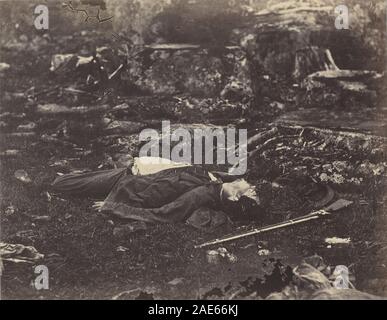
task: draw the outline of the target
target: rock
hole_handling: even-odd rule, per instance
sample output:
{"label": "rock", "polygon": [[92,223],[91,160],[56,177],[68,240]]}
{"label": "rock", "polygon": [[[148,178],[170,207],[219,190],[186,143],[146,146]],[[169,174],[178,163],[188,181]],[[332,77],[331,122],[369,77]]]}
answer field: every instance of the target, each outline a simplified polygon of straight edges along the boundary
{"label": "rock", "polygon": [[323,273],[324,275],[327,274],[329,275],[331,272],[331,268],[328,266],[326,264],[322,257],[316,254],[313,255],[308,257],[307,257],[302,260],[302,262],[304,262],[315,268],[319,271]]}
{"label": "rock", "polygon": [[314,106],[319,105],[319,107],[323,106],[332,107],[338,106],[347,107],[357,106],[358,108],[362,106],[367,107],[376,105],[378,96],[377,92],[374,84],[380,80],[382,76],[375,71],[359,70],[330,70],[328,71],[321,71],[313,73],[306,77],[301,86],[304,91],[300,91],[299,96],[299,103],[306,105]]}
{"label": "rock", "polygon": [[6,73],[5,72],[5,71],[9,70],[11,66],[10,65],[6,63],[0,62],[0,74]]}
{"label": "rock", "polygon": [[329,280],[325,275],[315,268],[304,262],[292,270],[294,274],[299,287],[308,290],[330,289],[332,286]]}
{"label": "rock", "polygon": [[24,183],[27,184],[31,183],[32,181],[28,174],[25,170],[16,170],[14,174],[15,178]]}

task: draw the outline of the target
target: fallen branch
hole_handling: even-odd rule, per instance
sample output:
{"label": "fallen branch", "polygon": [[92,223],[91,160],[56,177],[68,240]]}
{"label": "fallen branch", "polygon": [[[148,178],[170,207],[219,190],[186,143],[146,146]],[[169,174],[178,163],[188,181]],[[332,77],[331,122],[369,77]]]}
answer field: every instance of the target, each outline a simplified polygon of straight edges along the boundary
{"label": "fallen branch", "polygon": [[100,13],[100,9],[97,10],[97,14],[94,16],[90,15],[88,11],[84,9],[78,9],[73,6],[72,1],[70,1],[68,2],[63,4],[63,7],[68,9],[73,12],[80,12],[84,14],[86,16],[84,22],[89,22],[87,21],[91,18],[93,18],[97,19],[98,22],[101,23],[111,20],[114,17],[112,16],[105,18],[101,18]]}
{"label": "fallen branch", "polygon": [[261,132],[251,137],[247,140],[247,146],[249,147],[257,145],[262,141],[267,139],[271,137],[277,133],[278,132],[278,128],[277,127],[273,127],[273,128],[267,131]]}
{"label": "fallen branch", "polygon": [[[373,138],[377,140],[383,141],[384,143],[387,142],[387,137],[382,137],[384,136],[377,135],[370,133],[364,133],[349,131],[337,130],[330,129],[324,128],[320,128],[312,126],[293,125],[289,124],[277,123],[274,125],[288,129],[303,130],[309,130],[312,132],[320,133],[324,135],[335,136],[342,136],[350,138],[359,138],[364,140],[368,140],[369,138]],[[351,130],[351,128],[348,128],[348,130]]]}

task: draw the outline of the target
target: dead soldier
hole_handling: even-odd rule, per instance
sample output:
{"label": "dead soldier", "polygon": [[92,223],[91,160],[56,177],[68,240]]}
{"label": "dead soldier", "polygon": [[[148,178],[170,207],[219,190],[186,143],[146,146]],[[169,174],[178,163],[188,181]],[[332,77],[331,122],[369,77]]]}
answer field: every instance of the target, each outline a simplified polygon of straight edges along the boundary
{"label": "dead soldier", "polygon": [[93,207],[98,211],[112,218],[153,223],[166,222],[170,223],[185,222],[190,225],[201,230],[210,231],[233,220],[237,220],[245,218],[252,219],[257,216],[259,201],[255,191],[255,187],[239,177],[217,172],[210,172],[202,168],[159,158],[143,157],[135,159],[134,164],[129,168],[124,168],[79,174],[69,174],[58,177],[52,185],[53,191],[75,196],[81,196],[104,200],[95,202]]}

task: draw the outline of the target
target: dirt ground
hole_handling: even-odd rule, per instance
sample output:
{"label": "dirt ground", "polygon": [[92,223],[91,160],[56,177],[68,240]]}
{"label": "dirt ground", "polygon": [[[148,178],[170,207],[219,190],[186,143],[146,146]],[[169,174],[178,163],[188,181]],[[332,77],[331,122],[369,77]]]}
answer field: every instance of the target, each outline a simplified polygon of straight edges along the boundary
{"label": "dirt ground", "polygon": [[[48,266],[50,273],[50,289],[38,291],[30,284],[34,278],[33,265],[5,263],[1,281],[2,299],[126,299],[169,298],[174,299],[215,298],[265,298],[269,293],[281,290],[291,278],[291,269],[305,257],[318,254],[331,266],[343,264],[349,267],[352,281],[356,288],[373,294],[387,296],[387,226],[384,189],[375,181],[370,181],[366,186],[352,190],[337,188],[335,197],[355,201],[352,206],[331,219],[318,221],[225,245],[237,258],[236,262],[223,261],[217,265],[207,263],[205,249],[193,249],[194,245],[221,235],[224,231],[214,234],[205,234],[184,225],[158,225],[119,237],[113,235],[114,225],[91,209],[92,199],[63,198],[50,193],[50,185],[59,172],[64,173],[74,170],[111,168],[112,146],[99,139],[104,136],[102,115],[74,115],[62,114],[52,117],[36,114],[36,105],[46,103],[64,103],[70,107],[82,105],[93,106],[106,104],[112,107],[136,98],[126,96],[117,86],[97,90],[91,95],[69,93],[59,89],[74,84],[74,79],[53,75],[49,72],[51,55],[60,52],[79,52],[97,45],[109,45],[111,38],[92,33],[87,36],[78,34],[70,38],[52,38],[36,37],[37,50],[1,49],[1,60],[12,65],[11,71],[1,78],[2,103],[1,108],[3,126],[1,138],[1,150],[20,149],[21,155],[1,158],[1,241],[33,246],[46,257],[40,263]],[[307,213],[313,208],[303,202],[293,182],[283,189],[270,189],[270,201],[258,224],[263,225]],[[162,99],[145,97],[134,116],[116,114],[114,119],[142,121],[144,116],[157,122],[161,122],[160,111]],[[32,121],[37,124],[34,135],[22,136],[12,135],[18,126]],[[350,245],[339,245],[328,248],[323,239],[333,236],[352,239]],[[31,183],[24,183],[14,177],[15,170],[25,170],[31,179]],[[259,129],[275,118],[277,114],[268,114],[253,126]],[[7,209],[14,206],[14,213],[7,215]],[[268,249],[268,255],[262,254],[262,249]],[[56,134],[55,139],[48,139],[52,134]],[[171,116],[173,122],[181,121]]]}

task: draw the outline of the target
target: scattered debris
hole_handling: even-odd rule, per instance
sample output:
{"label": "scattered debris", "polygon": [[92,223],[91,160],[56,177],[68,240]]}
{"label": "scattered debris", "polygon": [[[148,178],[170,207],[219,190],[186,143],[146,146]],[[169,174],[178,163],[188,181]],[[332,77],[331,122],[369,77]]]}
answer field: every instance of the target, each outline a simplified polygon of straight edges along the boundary
{"label": "scattered debris", "polygon": [[207,260],[208,263],[213,264],[218,264],[220,260],[220,256],[218,252],[219,251],[214,250],[210,250],[206,252]]}
{"label": "scattered debris", "polygon": [[78,60],[76,64],[76,66],[77,68],[83,66],[87,65],[93,62],[94,58],[93,56],[88,57],[78,56]]}
{"label": "scattered debris", "polygon": [[47,115],[54,115],[67,114],[71,113],[71,108],[62,105],[54,104],[45,104],[43,105],[38,105],[36,110],[38,114]]}
{"label": "scattered debris", "polygon": [[133,163],[134,161],[133,157],[129,154],[125,153],[126,154],[120,154],[116,155],[116,159],[115,164],[117,168],[122,168],[126,167],[126,168],[130,167]]}
{"label": "scattered debris", "polygon": [[37,235],[35,231],[33,230],[21,230],[16,232],[15,236],[24,240],[24,239],[32,241],[37,238]]}
{"label": "scattered debris", "polygon": [[27,132],[35,130],[37,126],[36,123],[32,122],[30,122],[26,124],[22,124],[17,127],[17,131],[23,132]]}
{"label": "scattered debris", "polygon": [[138,231],[142,231],[147,230],[147,226],[145,222],[139,221],[134,221],[134,222],[119,226],[115,227],[113,230],[113,235],[118,238],[123,237],[130,234],[134,233]]}
{"label": "scattered debris", "polygon": [[110,108],[109,105],[100,105],[87,107],[85,106],[72,107],[72,108],[63,105],[53,104],[46,104],[42,105],[37,105],[37,113],[43,115],[49,115],[47,116],[54,115],[96,115],[107,112]]}
{"label": "scattered debris", "polygon": [[129,104],[125,103],[118,105],[114,107],[113,107],[112,111],[121,111],[130,109],[130,108]]}
{"label": "scattered debris", "polygon": [[[319,300],[369,300],[367,299],[378,300],[382,298],[351,288],[338,288],[334,287],[334,280],[333,282],[329,280],[327,275],[320,271],[316,267],[304,262],[300,264],[300,265],[293,269],[293,281],[280,292],[270,294],[266,299],[269,300],[302,300],[306,299]],[[338,274],[335,278],[342,276],[342,274]],[[331,268],[325,268],[325,270],[331,270]]]}
{"label": "scattered debris", "polygon": [[152,287],[146,287],[142,289],[138,288],[137,288],[130,290],[124,291],[112,297],[112,300],[153,300],[155,299],[154,295],[155,295],[157,291],[158,290]]}
{"label": "scattered debris", "polygon": [[0,121],[0,129],[5,129],[9,126],[8,125],[6,122],[2,121]]}
{"label": "scattered debris", "polygon": [[53,72],[58,70],[58,69],[68,65],[71,63],[75,65],[77,62],[78,57],[74,54],[57,54],[53,56],[51,60],[51,64],[50,71],[52,71]]}
{"label": "scattered debris", "polygon": [[169,285],[176,286],[183,283],[184,279],[185,278],[176,278],[168,282]]}
{"label": "scattered debris", "polygon": [[146,127],[146,124],[137,122],[127,121],[114,121],[110,123],[109,123],[105,130],[106,130],[107,133],[112,134],[131,134],[140,132],[142,129]]}
{"label": "scattered debris", "polygon": [[245,99],[249,99],[252,98],[252,91],[250,86],[237,80],[231,80],[220,93],[220,97],[223,99],[228,100],[232,102],[239,101],[248,101]]}
{"label": "scattered debris", "polygon": [[72,214],[66,213],[64,217],[65,220],[68,220],[72,218],[74,216],[70,215]]}
{"label": "scattered debris", "polygon": [[11,66],[9,64],[1,62],[0,65],[0,74],[8,70],[8,68],[9,70]]}
{"label": "scattered debris", "polygon": [[13,205],[9,205],[5,210],[4,212],[7,217],[14,215],[15,211],[16,213],[16,209]]}
{"label": "scattered debris", "polygon": [[16,170],[14,174],[15,178],[24,183],[27,184],[31,183],[32,181],[28,174],[25,170]]}
{"label": "scattered debris", "polygon": [[33,138],[36,136],[36,133],[32,132],[14,132],[12,133],[7,133],[3,134],[4,137],[9,138],[22,138],[26,139]]}
{"label": "scattered debris", "polygon": [[237,261],[237,257],[233,254],[228,252],[226,248],[222,247],[221,247],[216,250],[210,250],[206,252],[207,259],[208,263],[213,264],[217,264],[220,262],[225,260],[229,262],[234,263]]}
{"label": "scattered debris", "polygon": [[349,238],[344,238],[334,237],[330,237],[332,238],[327,238],[325,239],[325,243],[326,243],[331,246],[331,245],[344,244],[349,244],[351,243],[351,239]]}
{"label": "scattered debris", "polygon": [[48,202],[51,202],[52,198],[51,194],[47,191],[43,193],[43,194],[45,198]]}
{"label": "scattered debris", "polygon": [[15,157],[21,154],[21,151],[19,150],[14,149],[10,149],[2,152],[0,152],[0,157]]}
{"label": "scattered debris", "polygon": [[261,256],[267,256],[271,254],[271,252],[267,249],[261,249],[258,251],[258,255]]}
{"label": "scattered debris", "polygon": [[126,252],[130,250],[129,248],[122,246],[118,246],[120,247],[117,247],[116,251],[119,252]]}
{"label": "scattered debris", "polygon": [[25,246],[21,244],[12,244],[0,242],[0,256],[1,260],[6,261],[17,263],[34,263],[44,258],[44,255],[39,253],[34,247],[30,246]]}
{"label": "scattered debris", "polygon": [[51,219],[51,217],[46,215],[39,216],[37,215],[33,215],[31,216],[30,216],[33,221],[50,221]]}
{"label": "scattered debris", "polygon": [[300,265],[293,269],[293,272],[296,277],[300,287],[306,287],[306,289],[312,290],[327,289],[331,287],[331,283],[327,277],[324,274],[314,267],[304,262]]}

